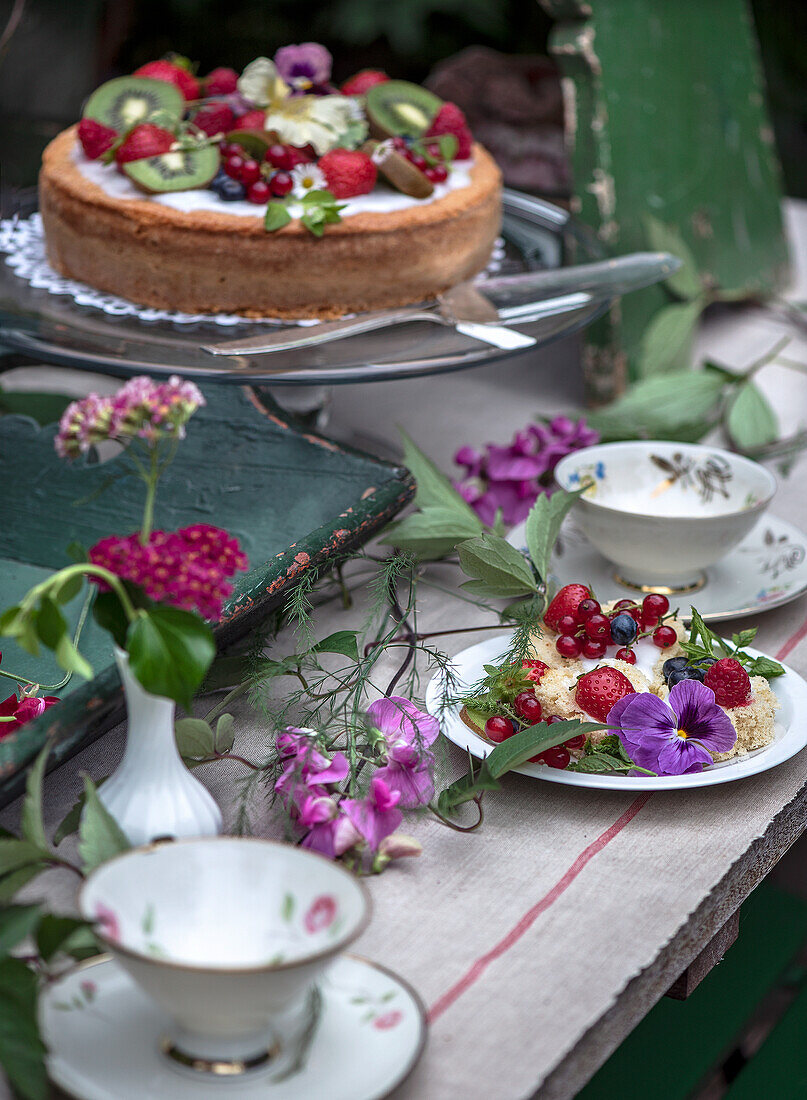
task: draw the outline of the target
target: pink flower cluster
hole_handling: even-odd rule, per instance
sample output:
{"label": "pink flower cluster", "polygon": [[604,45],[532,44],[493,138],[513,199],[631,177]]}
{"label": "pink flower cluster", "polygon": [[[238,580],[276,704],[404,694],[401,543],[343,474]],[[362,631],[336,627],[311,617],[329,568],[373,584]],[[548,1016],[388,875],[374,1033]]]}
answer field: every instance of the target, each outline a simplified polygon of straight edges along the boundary
{"label": "pink flower cluster", "polygon": [[[227,579],[237,571],[248,569],[248,559],[235,538],[222,529],[206,524],[197,524],[173,532],[153,531],[146,545],[142,544],[137,533],[126,536],[109,536],[99,541],[89,552],[89,561],[141,587],[152,600],[188,610],[196,610],[205,618],[215,620],[220,618],[223,603],[233,590]],[[97,584],[103,589],[107,587],[100,579]]]}
{"label": "pink flower cluster", "polygon": [[461,447],[454,456],[455,463],[466,469],[462,480],[453,483],[456,490],[471,506],[485,524],[492,527],[500,510],[504,524],[511,526],[525,519],[540,493],[550,494],[553,490],[553,473],[556,465],[564,455],[599,442],[599,434],[587,426],[583,418],[575,422],[561,415],[544,424],[535,423],[516,433],[510,445],[505,447],[487,444],[483,454],[468,446]]}
{"label": "pink flower cluster", "polygon": [[104,397],[94,394],[69,405],[62,416],[55,442],[56,451],[61,457],[73,459],[88,451],[91,446],[105,440],[126,441],[141,437],[151,445],[163,438],[183,439],[188,418],[206,401],[197,386],[176,376],[171,376],[167,382],[158,383],[146,376],[133,378],[113,395]]}
{"label": "pink flower cluster", "polygon": [[396,832],[403,819],[402,809],[413,809],[428,803],[434,792],[434,758],[429,749],[440,729],[437,720],[419,709],[409,699],[389,697],[372,704],[367,713],[368,723],[381,734],[381,766],[377,767],[365,798],[351,798],[338,788],[349,776],[349,763],[341,751],[328,756],[321,748],[316,730],[290,727],[276,738],[282,771],[275,782],[275,792],[302,835],[301,844],[334,859],[352,850],[369,854],[371,864],[377,871],[394,858],[420,854],[419,842]]}
{"label": "pink flower cluster", "polygon": [[45,696],[39,697],[22,695],[18,700],[17,694],[13,694],[0,703],[0,717],[7,720],[0,722],[0,740],[38,717],[48,709],[60,701],[58,697]]}

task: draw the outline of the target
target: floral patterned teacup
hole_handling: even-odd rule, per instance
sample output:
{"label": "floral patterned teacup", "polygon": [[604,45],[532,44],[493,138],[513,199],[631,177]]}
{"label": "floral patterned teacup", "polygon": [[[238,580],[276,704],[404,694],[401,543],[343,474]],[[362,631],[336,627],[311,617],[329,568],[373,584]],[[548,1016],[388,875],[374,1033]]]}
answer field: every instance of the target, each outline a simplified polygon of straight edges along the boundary
{"label": "floral patterned teacup", "polygon": [[231,1076],[269,1064],[283,1047],[285,1024],[303,1014],[308,995],[331,961],[363,931],[369,917],[369,895],[361,882],[338,864],[295,846],[249,838],[222,837],[155,844],[126,852],[95,869],[81,889],[79,901],[82,916],[96,922],[99,938],[142,989],[173,1017],[175,1025],[163,1048],[174,1062],[198,1071]]}
{"label": "floral patterned teacup", "polygon": [[595,445],[567,455],[556,467],[555,476],[562,489],[573,491],[589,486],[574,507],[575,518],[593,546],[616,565],[616,578],[634,587],[661,588],[682,592],[700,587],[705,579],[703,570],[725,556],[750,532],[768,506],[776,491],[776,479],[764,467],[742,456],[708,446],[665,441],[638,441]]}

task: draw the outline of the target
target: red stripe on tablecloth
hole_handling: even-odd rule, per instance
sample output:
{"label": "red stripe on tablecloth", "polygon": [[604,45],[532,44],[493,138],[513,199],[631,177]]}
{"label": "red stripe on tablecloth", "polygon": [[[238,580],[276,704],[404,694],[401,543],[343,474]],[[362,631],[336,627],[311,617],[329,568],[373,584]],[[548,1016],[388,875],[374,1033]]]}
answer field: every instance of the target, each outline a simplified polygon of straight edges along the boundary
{"label": "red stripe on tablecloth", "polygon": [[480,979],[490,963],[504,955],[529,929],[538,917],[552,906],[579,875],[591,859],[604,849],[629,823],[643,807],[650,796],[650,792],[640,795],[618,819],[581,852],[566,872],[536,904],[528,910],[506,935],[489,951],[477,959],[462,977],[430,1007],[427,1018],[431,1024],[449,1008],[472,986]]}
{"label": "red stripe on tablecloth", "polygon": [[776,654],[777,660],[784,660],[789,654],[807,635],[807,620],[798,628],[798,629],[784,644]]}

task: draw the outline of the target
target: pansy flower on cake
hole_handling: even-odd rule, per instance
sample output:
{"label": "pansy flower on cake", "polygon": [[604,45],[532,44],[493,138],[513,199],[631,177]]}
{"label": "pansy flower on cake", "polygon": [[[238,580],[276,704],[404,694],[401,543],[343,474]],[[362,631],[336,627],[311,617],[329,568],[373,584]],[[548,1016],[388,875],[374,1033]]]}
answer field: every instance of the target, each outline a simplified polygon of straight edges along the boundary
{"label": "pansy flower on cake", "polygon": [[625,599],[601,606],[583,583],[565,585],[548,605],[541,630],[533,635],[530,657],[484,668],[487,676],[462,698],[461,717],[465,723],[492,743],[501,743],[531,725],[575,721],[601,724],[586,736],[580,733],[539,753],[531,762],[570,771],[681,776],[767,746],[773,741],[778,701],[768,682],[785,671],[777,661],[745,652],[756,631],[747,629],[727,642],[710,630],[693,607],[689,631],[671,609],[666,595],[650,593],[640,601]]}
{"label": "pansy flower on cake", "polygon": [[41,209],[49,261],[60,273],[141,304],[191,312],[232,312],[249,316],[322,317],[425,300],[478,273],[488,261],[501,221],[501,177],[491,158],[474,140],[461,109],[417,85],[368,69],[334,85],[331,54],[318,43],[302,43],[257,56],[241,73],[222,67],[200,78],[186,59],[173,55],[103,84],[88,98],[81,121],[57,137],[45,151],[40,182]]}

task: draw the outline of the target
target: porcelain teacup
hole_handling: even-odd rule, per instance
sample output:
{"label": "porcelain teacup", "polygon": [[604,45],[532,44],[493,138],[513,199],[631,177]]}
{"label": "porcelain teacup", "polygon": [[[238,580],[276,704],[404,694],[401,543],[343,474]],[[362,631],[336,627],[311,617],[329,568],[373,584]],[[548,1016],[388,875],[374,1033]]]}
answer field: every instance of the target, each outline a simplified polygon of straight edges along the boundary
{"label": "porcelain teacup", "polygon": [[615,578],[631,588],[675,593],[693,591],[705,583],[705,569],[727,554],[750,532],[768,506],[777,489],[775,477],[762,466],[745,457],[710,446],[664,441],[636,441],[595,445],[567,455],[556,467],[555,478],[567,492],[589,486],[574,505],[573,514],[591,544],[616,566]]}
{"label": "porcelain teacup", "polygon": [[134,980],[175,1022],[162,1047],[174,1063],[210,1074],[234,1076],[270,1063],[284,1048],[284,1028],[304,1014],[309,996],[331,961],[361,934],[369,918],[369,895],[363,884],[343,867],[319,855],[290,845],[249,838],[222,837],[151,844],[119,855],[92,872],[81,889],[79,903],[83,917],[96,923],[98,937]]}

